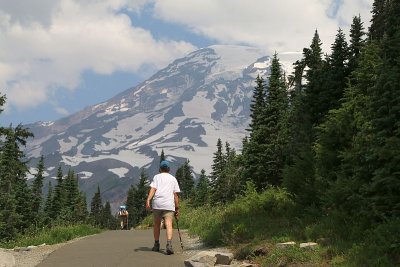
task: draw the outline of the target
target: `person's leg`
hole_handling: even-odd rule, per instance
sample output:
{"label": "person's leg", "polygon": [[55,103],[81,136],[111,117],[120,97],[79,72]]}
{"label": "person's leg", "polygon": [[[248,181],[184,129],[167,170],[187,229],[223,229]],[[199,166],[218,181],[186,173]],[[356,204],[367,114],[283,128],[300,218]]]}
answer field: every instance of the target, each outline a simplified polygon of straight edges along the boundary
{"label": "person's leg", "polygon": [[173,236],[173,217],[171,216],[166,216],[164,219],[165,227],[166,225],[166,230],[167,240],[171,240]]}
{"label": "person's leg", "polygon": [[174,254],[174,252],[172,246],[173,228],[173,221],[174,213],[172,212],[168,212],[164,213],[164,219],[166,227],[167,242],[166,249],[167,254]]}
{"label": "person's leg", "polygon": [[153,230],[154,242],[153,251],[159,251],[159,245],[160,247],[159,241],[160,231],[161,215],[160,211],[156,210],[153,210]]}
{"label": "person's leg", "polygon": [[121,230],[123,230],[124,222],[123,218],[122,216],[120,222]]}

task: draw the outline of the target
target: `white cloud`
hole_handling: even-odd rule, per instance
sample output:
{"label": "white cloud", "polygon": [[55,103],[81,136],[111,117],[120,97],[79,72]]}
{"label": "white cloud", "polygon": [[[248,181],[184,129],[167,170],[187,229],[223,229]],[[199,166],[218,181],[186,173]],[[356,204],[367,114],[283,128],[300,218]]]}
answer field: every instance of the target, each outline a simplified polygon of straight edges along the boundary
{"label": "white cloud", "polygon": [[183,1],[177,0],[155,0],[155,10],[156,16],[167,21],[179,23],[186,26],[193,31],[216,40],[221,43],[244,43],[257,46],[264,49],[269,53],[287,51],[297,51],[309,46],[315,29],[318,29],[325,51],[328,52],[330,45],[333,41],[339,26],[348,31],[345,25],[350,25],[353,15],[362,14],[364,20],[369,21],[369,13],[373,0],[340,1],[338,11],[333,18],[328,16],[332,2],[337,0],[282,0],[278,1],[274,0],[187,0]]}
{"label": "white cloud", "polygon": [[[7,95],[7,106],[22,109],[36,106],[46,101],[60,88],[75,90],[81,83],[81,74],[88,70],[101,74],[111,74],[116,71],[135,72],[145,72],[150,65],[160,69],[174,59],[196,49],[186,41],[156,40],[149,31],[135,26],[128,16],[120,10],[125,10],[140,13],[147,4],[155,5],[150,11],[155,18],[182,25],[193,32],[225,44],[244,44],[253,45],[263,49],[270,54],[274,52],[301,51],[303,47],[309,46],[315,29],[318,29],[325,52],[329,52],[330,47],[339,26],[347,32],[353,16],[360,13],[367,29],[369,23],[372,0],[303,0],[184,0],[28,0],[0,0],[0,90]],[[332,10],[332,2],[339,3],[339,8]],[[149,10],[143,13],[148,14]]]}
{"label": "white cloud", "polygon": [[74,90],[81,84],[81,74],[88,69],[100,74],[111,74],[116,71],[138,72],[145,65],[153,65],[159,68],[164,66],[172,60],[195,49],[190,43],[182,41],[161,40],[155,40],[149,31],[132,26],[132,22],[128,16],[120,12],[121,8],[138,9],[146,2],[141,0],[134,5],[122,0],[86,0],[82,1],[72,0],[64,0],[54,1],[50,8],[38,8],[46,2],[34,1],[36,5],[31,4],[32,14],[18,6],[23,6],[9,0],[4,0],[6,8],[0,11],[0,73],[0,87],[7,96],[8,106],[13,106],[20,109],[33,107],[46,101],[60,88]]}
{"label": "white cloud", "polygon": [[68,109],[67,111],[65,108],[59,107],[54,107],[54,109],[57,113],[62,115],[65,116],[69,115]]}

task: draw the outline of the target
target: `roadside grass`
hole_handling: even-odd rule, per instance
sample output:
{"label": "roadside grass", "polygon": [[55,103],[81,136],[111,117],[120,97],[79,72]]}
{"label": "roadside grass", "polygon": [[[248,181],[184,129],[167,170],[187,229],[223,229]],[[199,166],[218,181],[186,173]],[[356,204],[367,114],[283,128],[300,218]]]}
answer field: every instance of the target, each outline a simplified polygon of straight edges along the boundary
{"label": "roadside grass", "polygon": [[4,248],[25,247],[32,245],[36,246],[44,243],[49,245],[66,242],[75,238],[100,233],[102,230],[89,225],[83,225],[61,226],[56,226],[50,229],[42,229],[38,231],[29,233],[18,238],[14,241],[10,241],[5,243],[0,243],[0,247]]}

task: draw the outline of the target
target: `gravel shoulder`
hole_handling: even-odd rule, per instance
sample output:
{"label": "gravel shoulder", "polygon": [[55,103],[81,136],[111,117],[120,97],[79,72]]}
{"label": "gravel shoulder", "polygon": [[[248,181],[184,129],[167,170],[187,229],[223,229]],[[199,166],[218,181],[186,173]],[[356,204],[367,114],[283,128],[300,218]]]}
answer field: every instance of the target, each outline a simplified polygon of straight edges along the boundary
{"label": "gravel shoulder", "polygon": [[54,251],[62,247],[67,244],[69,244],[86,237],[82,237],[76,238],[66,242],[52,245],[42,245],[33,247],[28,250],[24,249],[17,251],[15,251],[19,249],[13,249],[5,250],[10,252],[14,256],[15,260],[15,266],[22,267],[35,267]]}

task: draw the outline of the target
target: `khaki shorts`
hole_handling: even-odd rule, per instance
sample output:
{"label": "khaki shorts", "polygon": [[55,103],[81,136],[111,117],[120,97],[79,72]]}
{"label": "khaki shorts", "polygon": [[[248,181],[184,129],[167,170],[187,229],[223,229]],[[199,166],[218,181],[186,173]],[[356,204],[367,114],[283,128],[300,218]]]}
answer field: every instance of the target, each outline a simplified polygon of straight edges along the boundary
{"label": "khaki shorts", "polygon": [[175,213],[173,212],[175,211],[163,210],[158,210],[154,209],[153,212],[154,219],[155,218],[169,217],[173,218]]}

